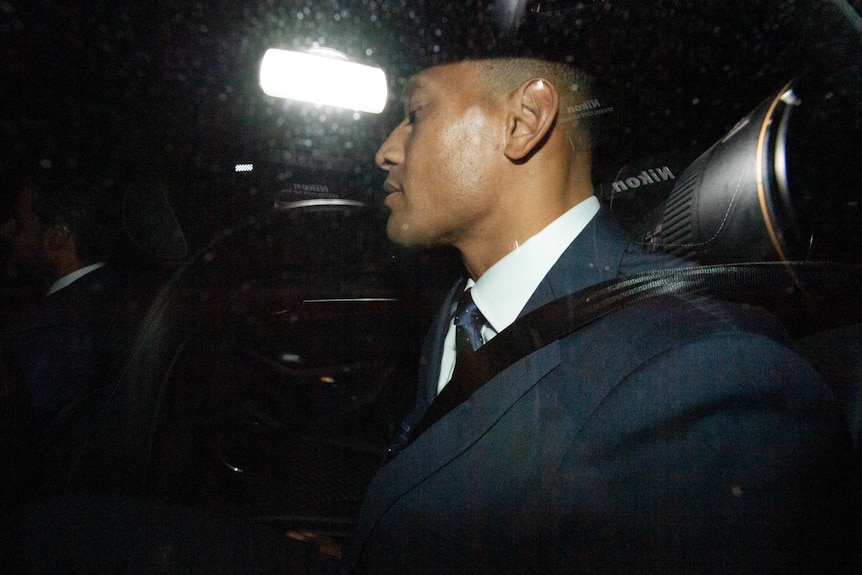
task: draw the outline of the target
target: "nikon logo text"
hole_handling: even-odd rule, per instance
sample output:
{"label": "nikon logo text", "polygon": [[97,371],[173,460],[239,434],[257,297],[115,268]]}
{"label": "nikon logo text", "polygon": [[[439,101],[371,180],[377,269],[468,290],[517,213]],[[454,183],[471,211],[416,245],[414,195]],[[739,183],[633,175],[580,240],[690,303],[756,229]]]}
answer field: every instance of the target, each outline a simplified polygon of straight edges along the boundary
{"label": "nikon logo text", "polygon": [[603,106],[599,99],[592,99],[573,106],[566,106],[567,117],[562,120],[575,120],[588,117],[597,116],[613,112],[614,108],[611,106]]}
{"label": "nikon logo text", "polygon": [[601,104],[598,99],[593,99],[584,102],[580,104],[573,106],[569,106],[567,109],[569,113],[576,113],[600,108]]}
{"label": "nikon logo text", "polygon": [[615,181],[611,185],[614,193],[620,192],[674,179],[674,175],[668,166],[664,166],[657,168],[651,168],[643,171],[638,175]]}
{"label": "nikon logo text", "polygon": [[293,190],[303,192],[311,192],[328,193],[329,189],[327,185],[315,184],[311,184],[293,183]]}

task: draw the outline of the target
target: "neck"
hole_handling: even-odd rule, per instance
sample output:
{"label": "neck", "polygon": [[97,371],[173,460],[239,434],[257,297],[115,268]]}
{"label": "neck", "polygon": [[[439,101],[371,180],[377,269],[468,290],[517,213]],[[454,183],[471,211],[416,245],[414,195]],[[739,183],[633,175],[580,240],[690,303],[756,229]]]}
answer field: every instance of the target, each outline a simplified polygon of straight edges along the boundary
{"label": "neck", "polygon": [[465,238],[455,246],[460,252],[465,266],[469,275],[474,281],[479,279],[486,271],[500,260],[523,244],[577,204],[591,196],[592,188],[587,192],[561,196],[556,201],[548,200],[531,202],[540,208],[529,209],[526,205],[511,212],[515,217],[503,217],[471,237]]}
{"label": "neck", "polygon": [[591,176],[591,159],[588,153],[571,153],[566,142],[558,137],[551,137],[528,161],[521,163],[511,162],[501,165],[496,180],[497,195],[493,205],[486,213],[484,219],[453,244],[460,252],[465,266],[472,279],[478,280],[490,267],[538,233],[571,208],[594,194]]}

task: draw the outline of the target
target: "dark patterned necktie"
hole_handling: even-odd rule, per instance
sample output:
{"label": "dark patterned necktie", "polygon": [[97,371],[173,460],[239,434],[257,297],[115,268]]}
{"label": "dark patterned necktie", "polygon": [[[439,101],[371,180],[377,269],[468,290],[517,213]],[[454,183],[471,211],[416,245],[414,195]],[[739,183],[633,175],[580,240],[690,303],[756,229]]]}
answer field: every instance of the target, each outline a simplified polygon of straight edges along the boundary
{"label": "dark patterned necktie", "polygon": [[456,327],[456,358],[462,356],[462,352],[474,351],[478,349],[484,342],[481,332],[482,327],[486,324],[486,320],[472,299],[471,288],[463,291],[460,297],[458,305],[455,311],[454,323]]}

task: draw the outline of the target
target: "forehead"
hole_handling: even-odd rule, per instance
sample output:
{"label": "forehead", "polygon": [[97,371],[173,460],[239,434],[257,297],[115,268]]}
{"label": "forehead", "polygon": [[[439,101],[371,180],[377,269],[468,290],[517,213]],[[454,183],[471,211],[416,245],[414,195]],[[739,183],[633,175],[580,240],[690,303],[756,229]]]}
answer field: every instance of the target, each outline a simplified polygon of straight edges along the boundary
{"label": "forehead", "polygon": [[414,93],[425,92],[439,92],[469,94],[475,92],[480,84],[479,80],[480,74],[479,65],[475,62],[462,62],[451,64],[441,65],[426,69],[413,76],[406,82],[403,92],[403,100],[408,100]]}

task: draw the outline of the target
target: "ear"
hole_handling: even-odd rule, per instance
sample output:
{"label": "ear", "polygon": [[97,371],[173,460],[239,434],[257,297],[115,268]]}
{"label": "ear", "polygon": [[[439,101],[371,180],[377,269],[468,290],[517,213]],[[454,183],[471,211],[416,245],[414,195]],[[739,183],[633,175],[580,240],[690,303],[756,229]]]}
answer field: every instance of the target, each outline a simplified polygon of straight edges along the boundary
{"label": "ear", "polygon": [[69,241],[72,235],[71,230],[68,225],[59,222],[49,226],[45,231],[43,238],[44,243],[47,249],[55,251],[63,249]]}
{"label": "ear", "polygon": [[509,93],[510,114],[507,119],[507,138],[504,153],[511,161],[521,161],[537,150],[552,128],[558,113],[559,98],[557,90],[550,82],[541,78],[533,78]]}

